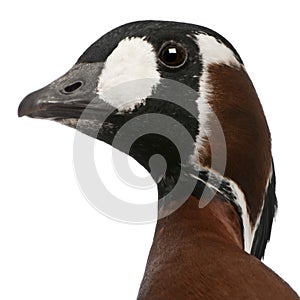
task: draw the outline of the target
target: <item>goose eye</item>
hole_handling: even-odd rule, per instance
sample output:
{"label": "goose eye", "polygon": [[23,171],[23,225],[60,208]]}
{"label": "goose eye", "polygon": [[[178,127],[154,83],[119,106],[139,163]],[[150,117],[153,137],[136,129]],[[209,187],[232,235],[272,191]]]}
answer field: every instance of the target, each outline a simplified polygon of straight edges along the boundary
{"label": "goose eye", "polygon": [[162,63],[167,66],[173,68],[177,68],[182,66],[186,61],[187,57],[187,53],[183,46],[177,43],[171,42],[168,43],[162,46],[161,50],[159,52],[159,58]]}

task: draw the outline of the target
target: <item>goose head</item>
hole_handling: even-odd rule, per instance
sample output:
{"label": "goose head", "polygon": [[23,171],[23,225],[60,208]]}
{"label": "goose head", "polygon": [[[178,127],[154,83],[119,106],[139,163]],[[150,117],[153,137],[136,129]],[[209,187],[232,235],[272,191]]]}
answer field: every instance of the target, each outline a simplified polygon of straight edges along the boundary
{"label": "goose head", "polygon": [[[206,186],[214,191],[235,207],[239,214],[244,241],[244,249],[259,258],[263,256],[266,244],[269,239],[273,218],[277,205],[275,193],[275,177],[272,162],[270,134],[260,102],[239,54],[227,40],[217,33],[207,28],[191,24],[162,21],[139,21],[121,26],[107,33],[89,47],[67,73],[43,88],[30,94],[22,100],[18,110],[19,116],[53,120],[76,129],[94,138],[101,140],[130,155],[148,170],[157,183],[160,199],[169,199],[163,203],[175,201],[176,195],[172,194],[175,185],[180,182],[182,187],[193,181],[189,193],[199,197]],[[157,153],[165,159],[166,167],[162,168],[161,160],[154,161],[150,158]]]}

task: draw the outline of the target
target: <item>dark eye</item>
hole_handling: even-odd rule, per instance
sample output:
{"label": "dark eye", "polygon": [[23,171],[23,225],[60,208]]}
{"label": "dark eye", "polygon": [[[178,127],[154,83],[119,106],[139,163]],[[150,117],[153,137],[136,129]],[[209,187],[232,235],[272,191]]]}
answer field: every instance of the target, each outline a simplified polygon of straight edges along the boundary
{"label": "dark eye", "polygon": [[169,42],[166,44],[164,44],[159,52],[159,58],[162,63],[168,67],[177,68],[183,65],[186,61],[187,57],[187,53],[183,46],[178,43],[173,42]]}

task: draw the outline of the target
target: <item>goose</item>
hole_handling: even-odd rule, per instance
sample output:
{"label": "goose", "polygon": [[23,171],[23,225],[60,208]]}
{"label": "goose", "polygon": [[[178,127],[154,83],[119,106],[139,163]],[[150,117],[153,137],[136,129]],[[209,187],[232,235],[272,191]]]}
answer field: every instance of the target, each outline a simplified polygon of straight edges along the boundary
{"label": "goose", "polygon": [[[273,299],[300,299],[294,290],[281,278],[261,262],[271,234],[272,223],[277,207],[275,188],[275,173],[271,150],[271,137],[265,116],[257,94],[240,56],[230,42],[213,30],[198,25],[168,21],[138,21],[123,25],[107,33],[90,46],[67,73],[45,87],[26,96],[19,105],[18,115],[51,120],[64,124],[94,138],[109,144],[133,157],[150,173],[158,188],[158,218],[155,233],[137,299]],[[114,143],[114,139],[126,124],[135,121],[135,125],[119,135],[118,143]],[[166,167],[162,168],[161,159],[153,163],[152,157],[157,154],[165,159]],[[128,141],[133,141],[129,148]]]}

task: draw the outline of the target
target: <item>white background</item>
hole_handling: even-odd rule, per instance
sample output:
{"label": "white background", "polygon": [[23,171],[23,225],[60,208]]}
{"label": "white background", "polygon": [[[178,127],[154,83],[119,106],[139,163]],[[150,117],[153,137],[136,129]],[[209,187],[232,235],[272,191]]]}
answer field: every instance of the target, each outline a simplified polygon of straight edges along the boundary
{"label": "white background", "polygon": [[[74,131],[57,123],[26,118],[17,119],[17,107],[22,98],[30,92],[47,84],[67,71],[88,46],[106,32],[126,22],[144,19],[157,19],[183,21],[207,26],[224,35],[238,50],[254,83],[264,108],[273,137],[273,153],[276,166],[279,209],[272,235],[272,239],[267,248],[265,263],[286,280],[296,291],[300,292],[299,271],[299,213],[300,209],[299,180],[300,154],[299,137],[299,53],[299,10],[297,1],[199,1],[81,1],[27,1],[1,2],[1,57],[1,148],[0,267],[0,299],[135,299],[143,273],[154,230],[154,224],[135,226],[115,222],[101,215],[89,205],[81,193],[74,176],[72,156]],[[110,148],[99,142],[96,147],[98,160],[103,163],[102,172],[110,173]],[[155,189],[143,193],[149,201],[156,198]],[[114,179],[114,186],[123,191],[119,183]],[[134,199],[137,195],[133,192],[125,197]]]}

